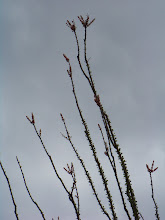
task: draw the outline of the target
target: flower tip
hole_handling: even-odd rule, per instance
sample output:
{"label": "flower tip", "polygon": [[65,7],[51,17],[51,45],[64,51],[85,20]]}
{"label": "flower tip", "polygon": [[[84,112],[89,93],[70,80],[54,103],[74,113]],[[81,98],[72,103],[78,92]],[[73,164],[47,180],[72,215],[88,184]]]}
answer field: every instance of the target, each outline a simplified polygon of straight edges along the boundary
{"label": "flower tip", "polygon": [[64,54],[63,55],[67,62],[69,62],[69,58]]}
{"label": "flower tip", "polygon": [[32,119],[31,123],[34,124],[35,124],[34,114],[32,112]]}
{"label": "flower tip", "polygon": [[64,122],[64,118],[61,112],[60,114],[61,118]]}

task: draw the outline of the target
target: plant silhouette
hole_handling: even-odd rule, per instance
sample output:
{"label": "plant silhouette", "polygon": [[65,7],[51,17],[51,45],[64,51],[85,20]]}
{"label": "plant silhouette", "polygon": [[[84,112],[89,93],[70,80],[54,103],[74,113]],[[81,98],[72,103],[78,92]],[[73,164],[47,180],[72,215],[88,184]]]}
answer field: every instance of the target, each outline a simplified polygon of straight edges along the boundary
{"label": "plant silhouette", "polygon": [[[112,168],[123,206],[123,210],[129,220],[133,219],[137,220],[144,219],[144,218],[138,207],[138,205],[131,181],[126,161],[117,141],[116,136],[112,127],[110,119],[102,104],[100,96],[97,91],[92,74],[89,60],[87,57],[87,30],[93,23],[95,19],[90,20],[89,15],[85,18],[79,15],[78,18],[84,29],[84,39],[83,50],[84,64],[80,56],[80,46],[77,34],[77,27],[75,21],[71,21],[67,20],[66,24],[73,33],[76,41],[77,49],[77,60],[81,71],[88,83],[92,93],[93,93],[93,100],[99,110],[102,120],[102,125],[98,124],[98,128],[102,138],[104,150],[103,151],[108,164]],[[84,129],[84,134],[87,140],[95,162],[99,176],[101,178],[107,200],[108,208],[105,208],[105,204],[101,201],[100,196],[96,190],[94,181],[83,159],[83,155],[80,155],[72,140],[66,121],[62,113],[60,113],[61,119],[65,129],[66,134],[61,135],[69,142],[71,147],[82,167],[89,183],[94,196],[102,213],[110,220],[117,220],[118,216],[111,192],[111,184],[109,183],[107,178],[108,174],[105,173],[99,157],[87,123],[80,106],[78,97],[77,97],[75,85],[73,77],[73,72],[71,62],[67,55],[63,54],[64,57],[68,66],[67,71],[71,84],[73,95],[82,125]],[[51,164],[54,172],[68,196],[70,202],[72,203],[76,218],[79,220],[81,219],[79,194],[74,164],[72,163],[65,168],[66,174],[70,175],[72,179],[72,185],[69,190],[61,177],[52,158],[47,149],[42,138],[41,129],[37,129],[35,117],[33,113],[32,113],[31,117],[26,116],[27,119],[32,125]],[[30,191],[18,157],[15,157],[19,166],[27,192],[32,201],[39,211],[43,219],[47,219],[46,218],[38,203],[34,199]],[[155,200],[153,186],[152,175],[158,168],[153,169],[154,160],[150,169],[147,164],[146,166],[150,176],[152,198],[155,208],[155,215],[157,220],[160,219],[158,211],[158,206]],[[9,179],[3,166],[0,160],[0,165],[7,182],[10,192],[14,207],[14,211],[16,219],[19,219],[17,208]],[[116,165],[117,161],[120,163],[123,177],[119,177],[118,170]],[[121,187],[120,178],[124,178],[125,184],[125,188]],[[85,64],[85,68],[82,66]]]}

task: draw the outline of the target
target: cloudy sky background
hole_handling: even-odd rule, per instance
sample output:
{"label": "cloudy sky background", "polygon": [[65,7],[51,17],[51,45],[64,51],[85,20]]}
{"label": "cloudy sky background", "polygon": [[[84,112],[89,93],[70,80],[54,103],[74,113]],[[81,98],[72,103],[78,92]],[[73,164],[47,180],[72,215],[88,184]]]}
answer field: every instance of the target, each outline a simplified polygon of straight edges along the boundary
{"label": "cloudy sky background", "polygon": [[[87,220],[102,220],[107,219],[101,212],[97,204],[81,167],[68,142],[61,136],[60,132],[65,133],[64,127],[60,117],[61,112],[64,116],[74,143],[86,163],[101,198],[107,208],[107,202],[103,187],[85,137],[83,133],[83,128],[77,111],[72,92],[70,80],[67,75],[67,64],[62,55],[64,53],[69,57],[71,61],[77,94],[82,110],[91,130],[91,135],[95,144],[110,184],[118,217],[123,220],[127,219],[124,213],[114,180],[112,171],[104,154],[104,148],[97,124],[102,122],[99,111],[93,100],[93,95],[87,82],[83,77],[79,69],[76,58],[77,54],[74,35],[65,24],[67,20],[75,19],[78,34],[83,43],[83,29],[76,16],[89,14],[91,19],[97,18],[88,30],[88,57],[91,57],[90,62],[94,80],[103,105],[110,116],[112,124],[128,165],[139,208],[145,220],[155,219],[153,201],[152,203],[149,175],[146,170],[146,163],[151,164],[154,159],[159,169],[153,175],[155,198],[158,204],[161,219],[165,218],[165,192],[164,188],[165,178],[164,172],[165,164],[165,104],[164,100],[165,94],[165,46],[164,42],[165,36],[164,22],[165,18],[165,1],[127,1],[103,1],[85,0],[81,1],[51,0],[44,1],[40,0],[5,0],[2,5],[1,12],[1,98],[2,113],[0,119],[2,131],[1,135],[0,158],[10,180],[20,219],[28,220],[33,219],[38,220],[43,218],[31,201],[24,186],[22,177],[15,156],[19,158],[31,193],[45,214],[46,219],[56,219],[59,215],[61,220],[69,220],[76,219],[73,207],[59,181],[53,172],[52,167],[31,125],[26,119],[26,115],[30,116],[32,111],[34,113],[37,127],[42,129],[42,137],[48,151],[51,155],[60,174],[69,189],[71,182],[70,176],[63,169],[67,163],[74,162],[81,205],[81,218]],[[0,170],[0,198],[1,202],[0,219],[5,220],[15,220],[14,209],[7,184],[2,172]],[[121,181],[123,185],[122,175],[120,171]]]}

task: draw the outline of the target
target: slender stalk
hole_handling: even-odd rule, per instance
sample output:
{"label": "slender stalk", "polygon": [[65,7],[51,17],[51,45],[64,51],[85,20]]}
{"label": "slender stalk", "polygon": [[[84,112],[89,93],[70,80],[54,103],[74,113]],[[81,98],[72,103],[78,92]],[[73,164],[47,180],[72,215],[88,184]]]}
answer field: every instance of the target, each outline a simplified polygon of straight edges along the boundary
{"label": "slender stalk", "polygon": [[155,200],[154,193],[153,185],[152,176],[151,172],[149,173],[150,175],[151,187],[152,193],[152,197],[155,207],[155,215],[157,220],[161,220],[160,219],[158,211],[158,206]]}
{"label": "slender stalk", "polygon": [[83,160],[80,156],[77,150],[72,142],[70,134],[66,125],[65,119],[64,118],[62,114],[61,115],[62,120],[64,124],[64,125],[67,135],[67,137],[66,137],[63,135],[70,143],[72,147],[72,148],[81,164],[84,170],[88,180],[90,184],[94,194],[99,205],[104,215],[105,214],[109,220],[111,220],[111,219],[108,213],[102,203],[101,200],[100,200],[95,188],[94,183],[92,179],[88,170],[87,169]]}
{"label": "slender stalk", "polygon": [[[80,108],[77,97],[75,90],[75,88],[72,76],[72,73],[71,70],[69,75],[71,80],[73,94],[75,99],[76,104],[81,120],[83,125],[85,129],[85,131],[84,131],[90,146],[93,153],[93,156],[96,163],[101,177],[104,185],[108,200],[109,200],[109,203],[110,209],[112,213],[113,219],[115,220],[117,219],[117,215],[116,214],[115,209],[112,198],[110,191],[108,187],[108,181],[105,176],[104,171],[99,160],[98,155],[97,157],[97,152],[91,138],[89,130],[86,122],[82,114],[82,110]],[[69,62],[69,67],[71,67],[70,64]],[[70,68],[69,68],[70,70],[72,69]]]}
{"label": "slender stalk", "polygon": [[36,201],[35,202],[31,194],[27,185],[25,177],[23,172],[22,167],[18,159],[18,157],[16,157],[17,163],[18,161],[19,168],[20,168],[23,179],[25,186],[30,198],[34,204],[35,204],[37,208],[40,212],[42,216],[43,219],[46,220],[43,212]]}
{"label": "slender stalk", "polygon": [[[113,146],[116,150],[117,155],[121,165],[123,171],[123,175],[125,179],[126,187],[126,194],[130,203],[133,213],[135,220],[139,220],[139,213],[137,205],[137,201],[136,201],[134,193],[129,176],[127,166],[118,144],[116,142],[116,138],[114,134],[113,130],[111,127],[110,121],[108,116],[104,110],[100,100],[100,98],[97,94],[92,76],[89,63],[87,57],[86,52],[87,54],[86,45],[87,33],[87,29],[88,25],[87,25],[89,18],[87,15],[87,19],[84,21],[81,17],[81,20],[79,17],[79,19],[83,25],[85,30],[84,45],[84,57],[88,72],[90,81],[88,80],[89,83],[94,95],[95,99],[96,102],[100,109],[100,111],[103,121],[105,129],[106,129],[107,137],[111,142]],[[79,47],[78,42],[76,39],[77,44],[77,48]],[[114,168],[115,175],[117,173]],[[125,210],[128,216],[128,213],[124,207]],[[78,60],[80,65],[81,61],[79,60]],[[78,49],[78,53],[79,55],[79,51]],[[108,128],[107,130],[107,126],[108,124]]]}
{"label": "slender stalk", "polygon": [[151,168],[149,168],[148,164],[146,164],[147,170],[148,171],[150,176],[151,186],[152,195],[151,196],[153,200],[155,207],[155,215],[157,220],[161,220],[160,219],[158,211],[158,207],[157,204],[155,200],[154,193],[153,184],[152,177],[152,173],[156,171],[158,168],[159,167],[154,168],[154,160],[153,160]]}
{"label": "slender stalk", "polygon": [[14,212],[17,220],[19,220],[19,219],[17,211],[17,205],[16,205],[12,190],[9,179],[5,171],[1,161],[0,160],[0,165],[4,175],[7,181],[9,190],[10,190],[10,193],[14,207]]}

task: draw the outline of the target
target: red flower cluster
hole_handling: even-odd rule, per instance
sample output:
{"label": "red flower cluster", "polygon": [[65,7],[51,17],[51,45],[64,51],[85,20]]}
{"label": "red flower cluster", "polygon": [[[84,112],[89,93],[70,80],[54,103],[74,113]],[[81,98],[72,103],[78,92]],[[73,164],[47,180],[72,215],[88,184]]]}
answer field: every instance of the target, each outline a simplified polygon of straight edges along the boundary
{"label": "red flower cluster", "polygon": [[96,95],[94,98],[94,100],[99,107],[101,106],[100,98],[99,95]]}
{"label": "red flower cluster", "polygon": [[82,24],[85,28],[90,26],[95,20],[95,17],[90,23],[89,20],[89,15],[87,15],[86,21],[81,15],[79,16],[78,17],[78,18]]}
{"label": "red flower cluster", "polygon": [[151,167],[150,169],[149,166],[146,164],[147,169],[149,173],[155,172],[158,168],[158,167],[154,169],[153,170],[154,163],[154,159]]}
{"label": "red flower cluster", "polygon": [[68,61],[69,65],[69,70],[67,70],[69,76],[72,77],[72,70],[69,59],[64,53],[63,55],[66,60],[67,63]]}
{"label": "red flower cluster", "polygon": [[35,121],[33,113],[32,114],[32,119],[31,121],[27,115],[26,117],[30,122],[31,123],[34,125],[35,123]]}
{"label": "red flower cluster", "polygon": [[72,21],[72,25],[69,21],[68,19],[66,24],[74,33],[76,30],[76,28],[74,20]]}
{"label": "red flower cluster", "polygon": [[68,171],[64,166],[64,170],[69,174],[75,173],[74,172],[74,167],[72,162],[71,161],[71,166],[70,168],[68,164],[67,163]]}

